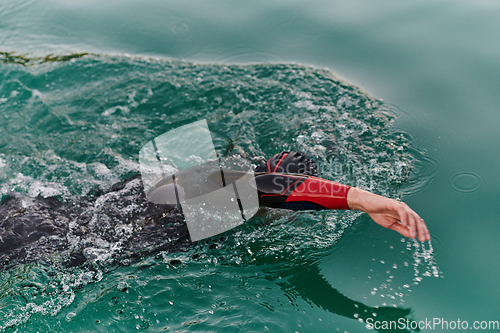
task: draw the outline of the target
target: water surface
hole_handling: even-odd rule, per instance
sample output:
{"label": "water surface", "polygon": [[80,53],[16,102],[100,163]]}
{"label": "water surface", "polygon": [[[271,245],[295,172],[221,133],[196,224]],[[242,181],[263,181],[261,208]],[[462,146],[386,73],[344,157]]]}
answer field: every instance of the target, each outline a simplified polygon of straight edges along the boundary
{"label": "water surface", "polygon": [[498,291],[498,177],[497,172],[498,112],[499,44],[497,39],[499,6],[495,1],[464,2],[376,3],[367,1],[290,3],[275,1],[238,5],[231,2],[135,2],[74,4],[62,1],[4,2],[0,4],[1,86],[0,188],[3,196],[12,191],[31,197],[57,195],[71,201],[96,189],[105,189],[137,170],[137,153],[142,145],[168,129],[205,117],[211,125],[218,152],[241,151],[253,156],[267,156],[285,149],[300,149],[314,156],[323,165],[322,176],[406,200],[426,221],[433,237],[432,250],[417,248],[410,242],[371,223],[366,216],[350,212],[288,215],[276,218],[269,228],[257,222],[236,231],[222,248],[195,247],[189,253],[152,256],[139,263],[97,263],[93,270],[79,268],[69,272],[55,266],[36,264],[20,265],[1,274],[2,328],[23,331],[61,330],[118,331],[133,328],[151,330],[226,331],[297,331],[301,332],[360,331],[365,326],[356,319],[376,307],[395,307],[396,312],[387,316],[406,316],[418,320],[437,317],[452,320],[498,320]]}

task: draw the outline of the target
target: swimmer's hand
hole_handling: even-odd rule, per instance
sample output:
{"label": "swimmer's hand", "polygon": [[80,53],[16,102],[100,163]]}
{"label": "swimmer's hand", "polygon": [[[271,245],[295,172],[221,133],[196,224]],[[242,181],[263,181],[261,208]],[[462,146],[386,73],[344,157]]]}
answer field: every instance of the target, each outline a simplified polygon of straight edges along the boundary
{"label": "swimmer's hand", "polygon": [[423,219],[408,206],[405,203],[378,195],[353,187],[347,193],[347,203],[350,209],[364,211],[371,217],[374,222],[384,227],[398,232],[402,235],[409,238],[415,238],[418,234],[418,238],[422,243],[426,240],[430,240],[430,235]]}

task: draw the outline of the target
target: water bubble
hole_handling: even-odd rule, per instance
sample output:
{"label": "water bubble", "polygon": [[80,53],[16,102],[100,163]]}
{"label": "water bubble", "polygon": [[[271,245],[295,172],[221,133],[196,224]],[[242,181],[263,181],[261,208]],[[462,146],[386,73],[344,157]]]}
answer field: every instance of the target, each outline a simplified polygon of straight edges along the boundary
{"label": "water bubble", "polygon": [[123,292],[127,291],[128,287],[128,284],[126,282],[122,281],[118,283],[117,288],[119,291]]}
{"label": "water bubble", "polygon": [[324,153],[326,151],[326,147],[325,147],[321,145],[316,145],[313,147],[315,151],[322,153]]}
{"label": "water bubble", "polygon": [[5,177],[7,173],[7,165],[0,157],[0,178],[3,177]]}
{"label": "water bubble", "polygon": [[305,142],[306,138],[304,135],[299,135],[296,140],[299,144],[301,144]]}
{"label": "water bubble", "polygon": [[324,134],[322,131],[316,131],[318,132],[314,132],[311,134],[311,138],[315,140],[318,144],[323,138]]}
{"label": "water bubble", "polygon": [[66,315],[65,320],[69,322],[76,316],[76,313],[72,312],[70,312]]}

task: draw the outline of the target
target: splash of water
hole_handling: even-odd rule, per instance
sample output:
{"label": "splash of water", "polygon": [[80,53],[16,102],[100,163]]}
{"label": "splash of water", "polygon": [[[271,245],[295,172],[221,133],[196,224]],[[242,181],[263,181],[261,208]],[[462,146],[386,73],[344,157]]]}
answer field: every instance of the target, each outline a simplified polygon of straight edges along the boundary
{"label": "splash of water", "polygon": [[[202,65],[185,62],[125,56],[84,55],[49,57],[44,61],[3,54],[0,70],[7,77],[0,85],[0,112],[5,119],[0,126],[0,195],[15,192],[31,198],[56,195],[69,202],[107,190],[115,183],[138,171],[137,153],[145,143],[168,130],[202,118],[207,118],[217,152],[222,156],[235,152],[255,160],[286,150],[303,151],[317,161],[321,177],[362,188],[390,197],[400,198],[399,188],[406,182],[416,158],[415,149],[408,137],[394,134],[392,127],[396,111],[357,88],[339,79],[327,70],[297,65]],[[33,315],[53,315],[74,302],[74,295],[83,285],[99,283],[103,273],[112,263],[131,264],[120,256],[125,244],[141,227],[127,222],[128,211],[139,211],[141,207],[125,207],[122,211],[111,210],[115,198],[109,194],[100,197],[83,212],[89,219],[89,237],[78,236],[74,224],[70,224],[66,239],[71,246],[82,246],[90,265],[68,272],[57,264],[69,252],[51,253],[51,265],[22,265],[2,273],[2,283],[12,277],[24,282],[21,271],[25,270],[42,282],[39,286],[54,285],[54,292],[17,295],[24,292],[23,282],[6,284],[0,301],[7,305],[1,309],[0,327],[13,327],[25,322]],[[270,212],[234,230],[222,240],[199,244],[188,250],[186,255],[167,253],[160,254],[165,262],[189,262],[194,257],[211,265],[225,263],[249,267],[258,260],[268,259],[305,258],[316,252],[332,247],[360,216],[359,212],[333,211],[312,214],[302,213]],[[420,267],[432,262],[432,251],[414,256],[419,277],[427,277],[428,270]],[[49,244],[53,240],[42,240],[40,245]]]}

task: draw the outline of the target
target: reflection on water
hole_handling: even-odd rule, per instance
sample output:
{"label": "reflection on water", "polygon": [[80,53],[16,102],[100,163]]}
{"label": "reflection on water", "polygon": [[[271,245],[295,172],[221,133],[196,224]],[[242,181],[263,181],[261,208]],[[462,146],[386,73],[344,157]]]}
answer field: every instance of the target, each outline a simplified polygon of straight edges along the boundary
{"label": "reflection on water", "polygon": [[295,260],[295,265],[286,269],[281,269],[265,277],[272,281],[276,281],[285,292],[293,305],[296,302],[297,295],[317,306],[334,314],[360,321],[361,323],[365,322],[369,319],[381,321],[396,321],[400,318],[405,318],[411,313],[411,309],[399,307],[387,306],[378,306],[374,307],[368,306],[357,300],[353,300],[345,296],[329,284],[322,275],[318,267],[318,258],[301,258],[299,261]]}

